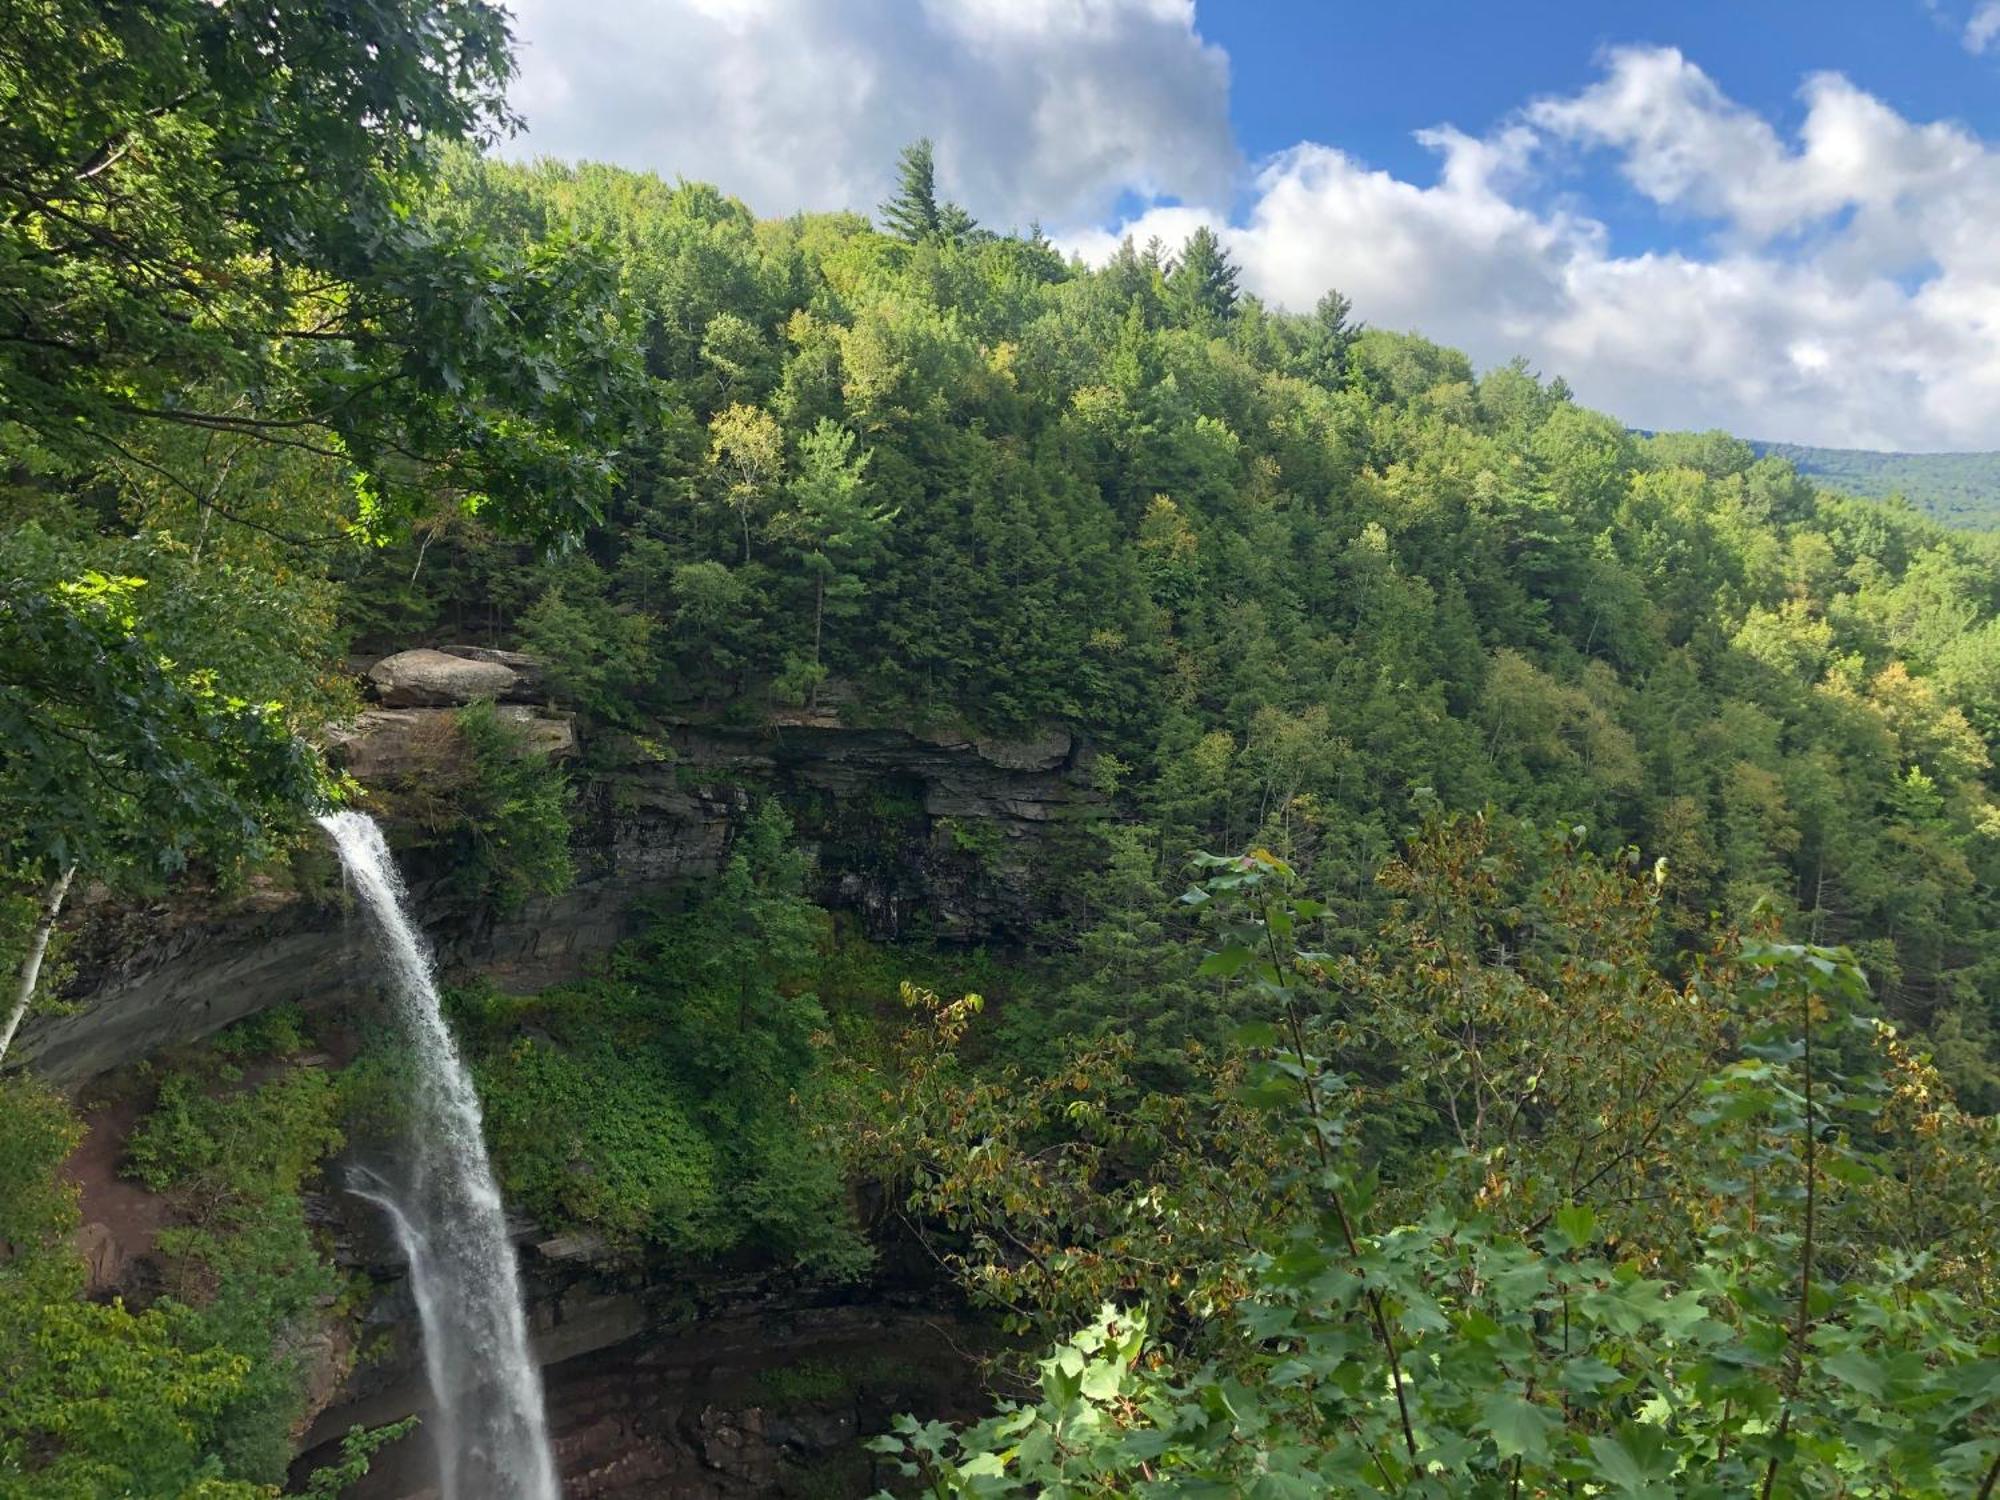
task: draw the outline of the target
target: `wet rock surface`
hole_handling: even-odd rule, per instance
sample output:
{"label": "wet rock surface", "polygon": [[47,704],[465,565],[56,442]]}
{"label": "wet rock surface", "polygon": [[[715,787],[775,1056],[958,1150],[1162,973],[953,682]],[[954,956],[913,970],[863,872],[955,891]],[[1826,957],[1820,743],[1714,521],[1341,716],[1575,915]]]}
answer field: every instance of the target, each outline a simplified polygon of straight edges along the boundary
{"label": "wet rock surface", "polygon": [[[858,1497],[874,1493],[889,1477],[862,1445],[904,1410],[963,1419],[982,1409],[977,1351],[990,1346],[991,1332],[954,1308],[950,1294],[891,1258],[873,1281],[857,1286],[813,1288],[776,1273],[644,1264],[589,1234],[552,1234],[520,1219],[511,1225],[520,1257],[534,1355],[543,1372],[551,1434],[565,1496],[733,1500],[751,1496]],[[306,1200],[308,1222],[343,1274],[365,1290],[353,1318],[336,1309],[281,1331],[273,1354],[297,1358],[305,1378],[308,1416],[293,1477],[334,1461],[347,1431],[426,1414],[429,1406],[416,1313],[401,1257],[382,1214],[338,1186],[350,1162],[335,1159]],[[131,1074],[95,1084],[85,1105],[87,1141],[65,1170],[79,1189],[93,1296],[147,1305],[166,1288],[153,1236],[175,1217],[171,1202],[124,1177],[119,1167],[143,1091]],[[436,1500],[435,1459],[421,1423],[414,1434],[381,1452],[350,1500]],[[305,1065],[335,1066],[334,1057],[314,1055]]]}
{"label": "wet rock surface", "polygon": [[[587,746],[570,716],[542,701],[536,664],[519,654],[453,646],[387,658],[369,671],[378,700],[328,747],[366,785],[387,788],[421,776],[463,701],[493,696],[543,753],[575,761],[575,885],[499,919],[454,908],[416,843],[406,872],[447,979],[483,975],[518,993],[574,978],[636,929],[635,909],[654,894],[719,873],[742,820],[763,797],[778,796],[815,861],[818,899],[855,913],[871,936],[1002,942],[1025,937],[1045,910],[1037,872],[1097,811],[1089,751],[1057,725],[1005,739],[842,723],[839,706],[750,725],[676,722],[644,742]],[[861,1444],[900,1410],[968,1417],[981,1407],[975,1359],[982,1331],[946,1310],[942,1288],[890,1281],[837,1291],[623,1262],[592,1236],[548,1234],[514,1225],[566,1495],[615,1497],[862,1496],[887,1480]],[[69,922],[75,972],[61,999],[30,1018],[10,1058],[57,1084],[104,1093],[76,1162],[92,1294],[147,1300],[160,1289],[153,1241],[163,1205],[117,1170],[134,1104],[110,1085],[122,1069],[278,1004],[321,1010],[339,1035],[378,1002],[377,948],[341,885],[334,862],[307,848],[291,867],[224,896],[188,881],[149,905],[84,893]],[[374,1286],[357,1319],[299,1331],[315,1414],[298,1473],[330,1460],[349,1427],[393,1421],[427,1404],[416,1319],[399,1254],[376,1216],[340,1188],[336,1163],[307,1211],[341,1266]],[[413,1500],[435,1492],[429,1443],[420,1430],[380,1456],[359,1500]]]}
{"label": "wet rock surface", "polygon": [[[982,1410],[979,1352],[995,1347],[993,1331],[967,1313],[914,1249],[887,1242],[871,1279],[853,1285],[812,1285],[779,1270],[647,1261],[588,1232],[557,1233],[517,1217],[508,1226],[519,1256],[533,1356],[543,1370],[552,1438],[566,1496],[732,1500],[749,1496],[858,1497],[873,1494],[888,1477],[862,1445],[903,1410],[963,1419]],[[353,1146],[326,1164],[305,1197],[306,1222],[350,1288],[338,1302],[275,1332],[273,1355],[298,1360],[308,1403],[294,1478],[335,1460],[346,1432],[425,1414],[430,1405],[416,1309],[402,1256],[384,1214],[341,1186],[367,1149]],[[149,1190],[125,1175],[127,1140],[150,1099],[149,1076],[137,1069],[96,1080],[82,1095],[86,1140],[64,1169],[78,1190],[91,1296],[146,1306],[168,1289],[168,1272],[155,1240],[162,1227],[184,1222],[188,1204]],[[436,1495],[433,1449],[422,1427],[380,1455],[352,1500],[418,1500]],[[298,1057],[292,1066],[337,1068],[354,1056],[358,1040],[335,1026],[324,1051]]]}
{"label": "wet rock surface", "polygon": [[[550,1322],[551,1308],[530,1253],[528,1283],[543,1371],[550,1428],[565,1496],[713,1500],[769,1496],[859,1497],[874,1493],[890,1476],[862,1444],[904,1410],[963,1419],[981,1410],[977,1362],[967,1351],[981,1343],[981,1331],[948,1315],[875,1290],[832,1300],[744,1287],[708,1287],[708,1305],[663,1319],[642,1293],[625,1301],[625,1323],[604,1317],[592,1346],[566,1354]],[[328,1407],[309,1433],[295,1476],[333,1458],[340,1435],[356,1424],[373,1425],[426,1409],[428,1397],[408,1354],[398,1357],[395,1377]],[[376,1458],[369,1477],[350,1492],[354,1500],[418,1500],[435,1495],[432,1455],[420,1428]]]}

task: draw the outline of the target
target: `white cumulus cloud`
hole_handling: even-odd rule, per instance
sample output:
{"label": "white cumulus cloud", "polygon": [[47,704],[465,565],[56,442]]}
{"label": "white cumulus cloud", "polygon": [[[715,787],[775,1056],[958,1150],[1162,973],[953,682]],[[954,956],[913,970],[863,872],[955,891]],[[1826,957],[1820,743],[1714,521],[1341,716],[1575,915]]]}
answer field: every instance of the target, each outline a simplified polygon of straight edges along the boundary
{"label": "white cumulus cloud", "polygon": [[[1408,181],[1330,145],[1304,141],[1244,171],[1228,125],[1229,60],[1199,34],[1191,0],[519,0],[520,73],[513,98],[530,125],[511,153],[593,158],[717,183],[768,215],[806,208],[872,209],[889,190],[898,149],[921,134],[936,141],[943,188],[997,228],[1039,220],[1091,258],[1107,254],[1124,232],[1177,244],[1200,222],[1223,232],[1252,291],[1301,310],[1337,287],[1373,325],[1419,330],[1491,364],[1521,354],[1586,399],[1640,426],[1723,426],[1749,435],[1843,446],[2000,448],[2000,148],[1958,124],[1909,118],[1839,74],[1802,80],[1803,121],[1792,131],[1731,99],[1694,61],[1668,46],[1611,51],[1596,82],[1570,95],[1532,100],[1484,135],[1441,124],[1418,135],[1439,159],[1435,181]],[[1627,247],[1589,205],[1607,167],[1669,227],[1670,250]],[[2000,0],[1981,0],[1962,36],[1974,50],[2000,43]],[[1106,229],[1127,194],[1154,207]]]}
{"label": "white cumulus cloud", "polygon": [[1976,54],[1983,54],[2000,36],[2000,0],[1982,0],[1968,20],[1963,33],[1963,41],[1966,49]]}
{"label": "white cumulus cloud", "polygon": [[511,98],[529,127],[509,153],[597,159],[716,183],[769,215],[803,208],[872,210],[890,188],[898,150],[920,135],[934,139],[943,188],[1001,227],[1102,218],[1123,193],[1204,201],[1225,200],[1239,165],[1227,119],[1228,59],[1197,34],[1191,0],[553,0],[523,0],[515,7],[520,70]]}
{"label": "white cumulus cloud", "polygon": [[[1417,329],[1491,364],[1519,354],[1569,379],[1582,398],[1644,427],[1722,426],[1747,435],[1833,445],[1927,449],[2000,447],[2000,152],[1955,124],[1911,121],[1838,75],[1814,75],[1801,90],[1807,114],[1795,140],[1728,98],[1699,67],[1670,47],[1614,51],[1599,81],[1575,95],[1534,101],[1485,138],[1441,126],[1419,137],[1441,156],[1435,184],[1405,182],[1325,145],[1302,144],[1264,163],[1249,210],[1234,224],[1191,210],[1153,210],[1117,230],[1070,238],[1087,255],[1103,254],[1123,232],[1178,243],[1195,221],[1218,226],[1253,290],[1287,307],[1308,308],[1328,286],[1348,294],[1361,317],[1379,326]],[[1684,220],[1691,249],[1620,254],[1610,231],[1563,192],[1569,168],[1600,153],[1661,213]]]}

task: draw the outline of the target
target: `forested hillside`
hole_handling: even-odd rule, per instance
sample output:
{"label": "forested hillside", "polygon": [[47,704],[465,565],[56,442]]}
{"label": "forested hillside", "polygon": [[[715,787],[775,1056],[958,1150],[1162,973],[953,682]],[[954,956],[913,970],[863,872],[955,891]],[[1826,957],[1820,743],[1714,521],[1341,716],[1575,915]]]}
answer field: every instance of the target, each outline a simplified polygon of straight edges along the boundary
{"label": "forested hillside", "polygon": [[[84,969],[120,967],[120,925],[165,922],[168,947],[225,909],[337,910],[339,878],[309,816],[354,803],[386,822],[439,910],[475,934],[575,878],[585,795],[615,825],[640,767],[725,829],[701,877],[637,900],[587,969],[519,994],[473,976],[445,1000],[508,1204],[625,1277],[675,1287],[651,1316],[701,1317],[682,1285],[707,1270],[837,1290],[914,1261],[927,1297],[994,1335],[986,1421],[906,1419],[809,1493],[975,1495],[1979,1496],[2000,1482],[1994,1219],[2000,1205],[2000,538],[1832,492],[1728,434],[1635,435],[1549,378],[1357,323],[1336,291],[1307,314],[1263,306],[1207,231],[1088,265],[943,200],[921,143],[880,211],[759,220],[721,188],[588,165],[505,166],[480,153],[507,124],[505,17],[477,1],[356,11],[62,1],[0,26],[0,287],[21,332],[0,340],[10,464],[0,494],[0,944],[15,982],[1,1053],[0,1496],[339,1494],[407,1424],[363,1436],[314,1477],[289,1473],[301,1435],[374,1330],[324,1209],[343,1151],[391,1152],[410,1061],[350,986],[311,1014],[280,1006],[135,1062],[79,1104],[16,1064],[16,1023],[91,1021]],[[1033,805],[1032,923],[867,941],[814,878],[815,861],[888,862],[910,824],[968,868],[996,858],[993,822],[939,812],[891,776],[820,792],[675,758],[676,733],[879,732],[931,748],[1055,742],[1078,795]],[[505,651],[583,749],[555,765],[485,695],[441,708],[400,784],[338,769],[366,663],[412,645]],[[153,1195],[155,1273],[129,1297],[104,1295],[78,1241],[80,1110],[124,1115],[112,1186]]]}
{"label": "forested hillside", "polygon": [[1755,443],[1759,455],[1784,458],[1810,478],[1848,495],[1884,498],[1900,496],[1931,517],[1949,526],[1990,530],[2000,524],[2000,453],[1895,453],[1853,449],[1821,448],[1779,443]]}
{"label": "forested hillside", "polygon": [[835,705],[849,721],[1018,727],[1060,720],[1100,746],[1127,843],[1168,883],[1184,850],[1266,845],[1335,889],[1365,892],[1423,798],[1581,824],[1592,847],[1666,861],[1670,905],[1662,953],[1765,908],[1804,938],[1857,945],[1889,1013],[1932,1036],[1950,1074],[1992,1106],[2000,845],[1991,758],[2000,730],[2000,544],[1865,502],[1837,499],[1724,435],[1635,437],[1521,367],[1477,375],[1462,356],[1399,333],[1353,329],[1337,295],[1308,316],[1277,315],[1235,291],[1233,270],[1204,236],[1173,252],[1127,250],[1101,271],[1066,263],[1044,243],[968,229],[901,239],[847,216],[760,222],[716,191],[593,167],[522,170],[466,161],[452,178],[460,210],[536,242],[576,231],[612,249],[625,317],[659,390],[660,423],[620,459],[616,498],[571,554],[548,562],[454,520],[355,577],[348,610],[365,645],[481,632],[545,655],[560,687],[596,717],[637,729],[651,716]]}

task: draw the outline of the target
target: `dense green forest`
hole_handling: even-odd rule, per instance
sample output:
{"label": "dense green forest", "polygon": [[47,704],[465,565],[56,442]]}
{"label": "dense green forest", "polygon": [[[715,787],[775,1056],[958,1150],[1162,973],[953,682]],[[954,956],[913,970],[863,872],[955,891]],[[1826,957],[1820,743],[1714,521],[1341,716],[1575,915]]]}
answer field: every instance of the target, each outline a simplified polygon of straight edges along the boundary
{"label": "dense green forest", "polygon": [[577,232],[608,248],[621,269],[621,308],[661,394],[661,419],[623,454],[611,507],[568,553],[548,560],[456,518],[354,566],[345,606],[363,645],[476,636],[537,651],[566,697],[602,721],[642,731],[650,716],[701,713],[747,718],[836,695],[846,720],[1016,729],[1061,720],[1099,746],[1125,846],[1149,878],[1171,883],[1185,850],[1263,845],[1359,902],[1411,821],[1413,798],[1579,824],[1601,854],[1632,845],[1670,870],[1662,957],[1765,908],[1804,938],[1856,946],[1889,1015],[1927,1033],[1967,1097],[2000,1104],[1991,1063],[2000,996],[1992,752],[2000,733],[2000,545],[1870,503],[1831,496],[1723,434],[1634,437],[1519,366],[1476,375],[1462,356],[1404,335],[1352,328],[1337,295],[1306,316],[1275,314],[1235,291],[1233,270],[1207,239],[1085,271],[1036,241],[969,229],[906,240],[840,215],[760,223],[716,191],[596,167],[516,169],[461,158],[451,169],[455,209],[539,242]]}
{"label": "dense green forest", "polygon": [[2000,524],[2000,453],[1898,453],[1759,442],[1753,445],[1762,456],[1775,456],[1790,461],[1801,473],[1845,494],[1878,498],[1901,497],[1944,524],[1972,529],[1991,529]]}
{"label": "dense green forest", "polygon": [[[792,809],[765,800],[744,817],[721,876],[657,911],[597,975],[528,997],[475,985],[452,997],[506,1191],[532,1214],[674,1265],[737,1256],[814,1280],[861,1277],[892,1236],[928,1249],[942,1287],[1039,1351],[995,1375],[996,1415],[960,1429],[913,1415],[878,1443],[916,1494],[1981,1496],[2000,1476],[1994,1225],[2000,1185],[2000,538],[1836,492],[1724,433],[1636,435],[1521,363],[1481,372],[1454,350],[1356,322],[1337,292],[1306,313],[1263,306],[1207,231],[1088,266],[943,200],[921,143],[881,211],[759,220],[722,189],[597,166],[491,160],[510,63],[502,13],[476,1],[363,9],[56,3],[8,7],[0,35],[0,290],[21,332],[1,339],[0,866],[13,1025],[62,986],[65,903],[310,878],[309,812],[358,795],[311,748],[356,706],[345,658],[447,639],[528,650],[585,730],[574,774],[526,758],[488,710],[461,716],[462,765],[410,837],[490,907],[566,881],[569,783],[643,757],[669,721],[754,725],[801,714],[847,725],[1014,732],[1059,722],[1091,749],[1097,809],[1050,844],[1032,940],[992,952],[861,944],[811,901]],[[276,1013],[149,1065],[128,1172],[203,1213],[162,1250],[178,1274],[149,1306],[87,1301],[62,1162],[79,1137],[72,1105],[19,1068],[1,1078],[0,1495],[264,1495],[283,1480],[303,1375],[272,1339],[340,1298],[300,1198],[322,1161],[378,1116],[396,1061],[377,1045],[334,1078],[301,1064],[315,1020]]]}

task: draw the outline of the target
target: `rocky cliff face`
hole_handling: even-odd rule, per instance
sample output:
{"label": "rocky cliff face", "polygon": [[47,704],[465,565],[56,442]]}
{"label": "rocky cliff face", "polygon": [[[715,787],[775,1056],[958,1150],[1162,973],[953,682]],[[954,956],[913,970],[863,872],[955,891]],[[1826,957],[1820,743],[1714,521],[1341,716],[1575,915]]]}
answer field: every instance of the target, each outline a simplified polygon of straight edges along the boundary
{"label": "rocky cliff face", "polygon": [[[800,840],[815,853],[819,899],[857,914],[871,937],[890,938],[920,931],[943,941],[1006,941],[1024,938],[1052,899],[1042,876],[1096,810],[1088,751],[1059,726],[1012,740],[844,725],[834,714],[795,715],[748,727],[680,722],[645,743],[582,744],[590,732],[547,703],[532,661],[513,653],[458,647],[400,653],[369,668],[376,701],[331,740],[330,753],[366,784],[386,789],[419,775],[462,701],[493,696],[539,751],[576,763],[575,885],[560,897],[534,901],[503,919],[462,913],[416,889],[443,967],[454,978],[483,973],[512,991],[535,989],[573,976],[629,933],[632,907],[644,896],[718,871],[738,822],[759,797],[776,794],[792,811]],[[327,865],[313,878],[265,879],[226,903],[191,888],[144,909],[85,899],[77,904],[76,974],[57,1007],[31,1016],[12,1056],[58,1084],[74,1084],[278,1004],[337,1005],[370,983],[366,941]]]}
{"label": "rocky cliff face", "polygon": [[[448,976],[486,975],[512,991],[528,991],[575,976],[632,930],[632,909],[648,895],[719,872],[741,820],[762,796],[780,797],[815,858],[820,899],[855,914],[871,934],[976,941],[1022,939],[1048,907],[1042,874],[1096,814],[1089,753],[1059,727],[1011,740],[846,725],[835,714],[793,715],[754,725],[671,723],[645,743],[602,743],[547,701],[532,661],[507,653],[459,649],[405,653],[371,665],[372,702],[329,748],[364,785],[387,793],[426,775],[463,702],[492,697],[538,751],[574,765],[575,885],[501,919],[455,910],[437,887],[415,891]],[[521,1223],[521,1261],[569,1494],[701,1497],[868,1493],[882,1481],[854,1440],[905,1409],[968,1415],[977,1381],[964,1351],[978,1335],[936,1307],[937,1289],[885,1279],[832,1294],[768,1279],[633,1265]],[[82,1085],[277,1004],[322,1010],[337,1037],[375,991],[375,943],[342,894],[335,864],[309,844],[300,861],[225,902],[191,886],[147,907],[80,901],[63,1008],[48,1007],[24,1030],[14,1056],[58,1084]],[[337,1163],[312,1208],[343,1266],[374,1284],[360,1328],[329,1325],[310,1365],[316,1416],[301,1464],[326,1460],[349,1425],[392,1419],[425,1402],[416,1326],[399,1260],[375,1216],[337,1188]],[[130,1092],[106,1087],[73,1170],[82,1187],[94,1288],[144,1296],[161,1203],[119,1175],[124,1136],[134,1118]],[[383,1456],[365,1494],[420,1500],[429,1452],[420,1434]],[[342,1046],[311,1064],[341,1066]]]}
{"label": "rocky cliff face", "polygon": [[[877,1271],[859,1285],[804,1284],[778,1270],[667,1265],[608,1251],[594,1235],[550,1233],[519,1219],[513,1223],[535,1356],[543,1366],[548,1412],[566,1495],[604,1500],[746,1500],[767,1496],[828,1497],[874,1493],[891,1478],[858,1443],[903,1411],[969,1418],[979,1403],[978,1351],[989,1346],[990,1330],[958,1313],[924,1258],[887,1247]],[[337,1458],[340,1439],[351,1429],[424,1414],[430,1403],[414,1306],[399,1251],[381,1214],[340,1188],[344,1155],[306,1196],[307,1218],[348,1277],[354,1309],[290,1331],[286,1348],[302,1357],[310,1414],[298,1436],[297,1480]],[[187,1223],[188,1205],[145,1189],[120,1171],[130,1132],[143,1111],[144,1084],[127,1073],[86,1090],[84,1143],[65,1168],[80,1194],[89,1294],[144,1305],[166,1288],[156,1243],[162,1230]],[[350,1500],[437,1500],[430,1440],[422,1428],[381,1453]],[[340,1067],[356,1041],[335,1024],[326,1051],[298,1058],[296,1067]]]}
{"label": "rocky cliff face", "polygon": [[[548,1235],[523,1222],[516,1233],[534,1352],[541,1363],[551,1431],[566,1496],[643,1500],[734,1500],[872,1494],[891,1479],[858,1444],[904,1410],[969,1418],[981,1400],[976,1353],[990,1343],[988,1330],[955,1314],[931,1285],[887,1271],[856,1287],[802,1287],[778,1275],[648,1267],[607,1257],[587,1238]],[[332,1460],[346,1431],[423,1412],[429,1402],[412,1308],[397,1257],[376,1216],[331,1196],[320,1201],[343,1264],[371,1276],[380,1290],[365,1313],[359,1343],[365,1350],[303,1438],[295,1475]],[[430,1450],[421,1430],[379,1456],[352,1500],[432,1500]]]}

